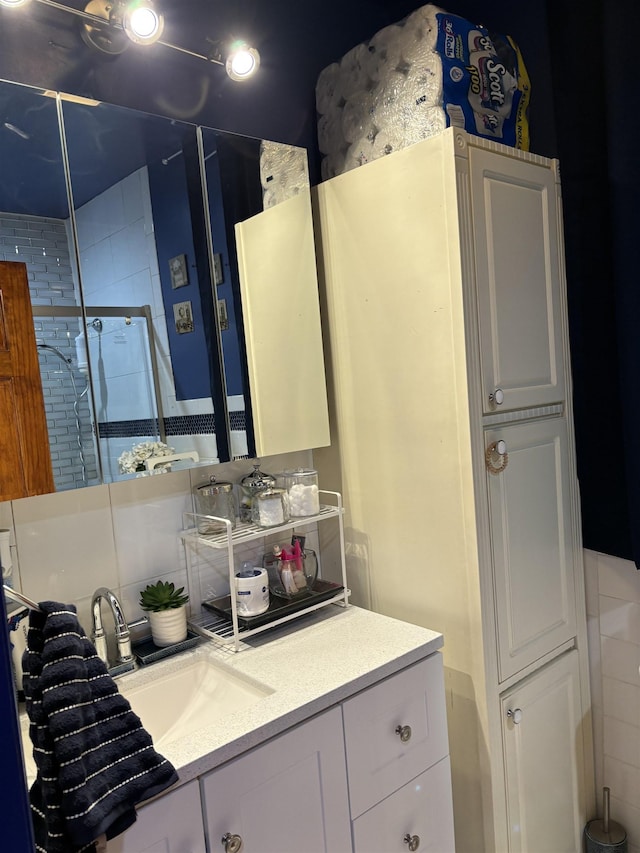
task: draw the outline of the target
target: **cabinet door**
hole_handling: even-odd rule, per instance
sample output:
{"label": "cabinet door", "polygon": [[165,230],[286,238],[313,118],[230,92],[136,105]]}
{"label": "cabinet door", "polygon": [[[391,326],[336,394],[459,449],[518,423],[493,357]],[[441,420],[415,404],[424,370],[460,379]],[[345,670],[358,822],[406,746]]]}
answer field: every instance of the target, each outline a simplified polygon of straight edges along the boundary
{"label": "cabinet door", "polygon": [[108,853],[206,853],[199,787],[195,780],[160,797],[139,810],[136,823],[124,833],[108,842],[107,849]]}
{"label": "cabinet door", "polygon": [[205,818],[211,853],[223,853],[226,845],[220,840],[227,835],[241,838],[243,853],[342,853],[351,850],[350,825],[341,713],[339,708],[334,708],[278,737],[205,776],[202,782]]}
{"label": "cabinet door", "polygon": [[547,405],[564,399],[563,334],[561,291],[564,280],[560,268],[558,207],[554,172],[546,166],[525,162],[493,152],[470,147],[470,164],[473,227],[475,246],[484,412],[491,412],[496,408],[490,401],[490,395],[500,388],[505,398],[499,410]]}
{"label": "cabinet door", "polygon": [[499,673],[501,681],[521,670],[575,635],[574,545],[568,475],[568,443],[566,421],[560,418],[513,424],[485,431],[485,447],[502,439],[506,443],[507,465],[499,474],[487,473],[490,510],[490,525],[494,562],[494,578],[497,616]]}
{"label": "cabinet door", "polygon": [[455,853],[454,832],[451,799],[451,781],[450,764],[448,756],[374,807],[356,820],[353,826],[355,853],[404,853],[411,848],[423,853]]}
{"label": "cabinet door", "polygon": [[330,441],[318,288],[310,198],[309,192],[300,194],[236,225],[236,236],[248,370],[257,457],[329,445]]}
{"label": "cabinet door", "polygon": [[509,853],[574,853],[582,848],[581,834],[585,819],[583,806],[582,729],[586,722],[582,720],[579,686],[578,653],[574,650],[564,655],[506,694],[501,701],[508,815]]}

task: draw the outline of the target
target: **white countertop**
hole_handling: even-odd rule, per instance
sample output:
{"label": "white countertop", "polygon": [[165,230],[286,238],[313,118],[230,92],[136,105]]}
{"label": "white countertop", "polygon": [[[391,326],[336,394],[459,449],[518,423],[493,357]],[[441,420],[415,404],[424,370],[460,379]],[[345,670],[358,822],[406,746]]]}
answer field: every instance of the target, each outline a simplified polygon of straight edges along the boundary
{"label": "white countertop", "polygon": [[[236,654],[207,640],[194,649],[164,660],[117,679],[119,686],[144,684],[163,675],[178,671],[204,655],[224,670],[270,691],[245,709],[226,714],[211,724],[188,732],[183,736],[156,747],[177,769],[181,783],[197,777],[393,673],[430,655],[443,646],[442,634],[352,606],[345,608],[332,605],[274,630],[254,637]],[[30,755],[26,714],[21,724]],[[32,777],[33,765],[27,758],[27,776]]]}

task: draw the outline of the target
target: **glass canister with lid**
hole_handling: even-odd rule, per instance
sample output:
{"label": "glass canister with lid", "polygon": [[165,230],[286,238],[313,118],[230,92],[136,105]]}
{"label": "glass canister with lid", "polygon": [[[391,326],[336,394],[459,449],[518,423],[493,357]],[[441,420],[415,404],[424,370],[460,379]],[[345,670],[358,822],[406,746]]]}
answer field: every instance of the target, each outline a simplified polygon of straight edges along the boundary
{"label": "glass canister with lid", "polygon": [[254,494],[252,502],[252,520],[258,527],[274,527],[288,522],[290,518],[288,495],[285,489],[273,487]]}
{"label": "glass canister with lid", "polygon": [[254,496],[261,492],[274,487],[276,483],[276,478],[270,474],[260,470],[260,464],[259,461],[253,465],[253,471],[246,475],[240,482],[240,500],[239,513],[240,521],[250,522],[252,519],[251,507]]}
{"label": "glass canister with lid", "polygon": [[[201,517],[197,519],[197,525],[198,533],[205,535],[210,534],[217,534],[226,532],[226,524],[218,519],[227,519],[234,529],[236,522],[236,504],[233,484],[227,481],[217,480],[213,474],[207,483],[194,487],[195,511]],[[203,516],[212,516],[215,518],[207,518]]]}
{"label": "glass canister with lid", "polygon": [[288,494],[290,513],[292,518],[311,516],[319,514],[320,510],[320,505],[317,470],[312,469],[298,468],[293,470],[286,470],[283,474],[283,482]]}

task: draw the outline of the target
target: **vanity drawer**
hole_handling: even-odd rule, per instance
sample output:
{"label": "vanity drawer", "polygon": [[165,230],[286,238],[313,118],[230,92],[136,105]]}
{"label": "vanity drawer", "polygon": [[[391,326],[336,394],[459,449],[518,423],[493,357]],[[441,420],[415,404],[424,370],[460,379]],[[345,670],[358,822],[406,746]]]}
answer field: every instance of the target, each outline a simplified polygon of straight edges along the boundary
{"label": "vanity drawer", "polygon": [[407,853],[411,848],[421,853],[454,853],[455,849],[453,830],[453,809],[451,805],[451,769],[448,756],[442,760],[361,816],[353,822],[353,853]]}
{"label": "vanity drawer", "polygon": [[421,853],[454,853],[454,830],[451,800],[451,778],[449,757],[446,757],[354,821],[353,826],[354,852],[359,853],[403,853],[413,849]]}
{"label": "vanity drawer", "polygon": [[437,653],[372,687],[343,703],[343,709],[351,814],[354,819],[447,755],[449,751],[448,744],[442,657]]}

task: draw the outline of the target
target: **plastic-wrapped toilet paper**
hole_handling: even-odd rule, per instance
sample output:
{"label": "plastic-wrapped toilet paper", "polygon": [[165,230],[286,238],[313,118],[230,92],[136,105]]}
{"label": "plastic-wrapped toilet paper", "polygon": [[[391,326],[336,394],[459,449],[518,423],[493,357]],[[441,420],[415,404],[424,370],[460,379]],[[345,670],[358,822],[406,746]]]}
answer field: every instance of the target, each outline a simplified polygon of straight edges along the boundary
{"label": "plastic-wrapped toilet paper", "polygon": [[372,146],[372,159],[376,159],[402,149],[405,145],[405,136],[403,128],[388,127],[379,131],[373,141]]}
{"label": "plastic-wrapped toilet paper", "polygon": [[373,117],[374,97],[372,91],[360,91],[353,94],[346,102],[342,111],[342,121],[341,125],[343,138],[350,143],[354,142],[363,137],[374,138],[376,130]]}
{"label": "plastic-wrapped toilet paper", "polygon": [[374,142],[366,137],[364,137],[351,144],[347,150],[345,157],[344,172],[363,165],[375,159],[374,152]]}
{"label": "plastic-wrapped toilet paper", "polygon": [[334,108],[341,106],[343,100],[341,90],[341,71],[339,63],[333,63],[321,71],[316,84],[316,107],[318,112],[322,115],[326,114]]}
{"label": "plastic-wrapped toilet paper", "polygon": [[340,61],[329,66],[320,74],[316,88],[319,148],[330,162],[320,164],[323,179],[358,166],[441,132],[449,125],[513,146],[528,149],[528,130],[527,113],[530,84],[520,52],[510,37],[492,33],[432,4],[417,9],[404,20],[381,29],[365,44],[355,45]]}
{"label": "plastic-wrapped toilet paper", "polygon": [[320,165],[321,173],[321,179],[325,181],[345,172],[345,159],[347,148],[343,150],[333,152],[323,158]]}
{"label": "plastic-wrapped toilet paper", "polygon": [[428,4],[417,9],[408,16],[405,20],[405,27],[420,33],[420,41],[423,42],[425,47],[432,50],[436,50],[438,34],[438,26],[436,16],[439,13],[444,13],[444,10],[432,4]]}
{"label": "plastic-wrapped toilet paper", "polygon": [[265,209],[294,196],[310,186],[306,150],[298,147],[267,141],[262,141],[260,151],[260,176],[263,189],[263,205]]}
{"label": "plastic-wrapped toilet paper", "polygon": [[323,154],[328,154],[340,150],[344,143],[344,139],[342,133],[342,107],[324,115],[320,116],[318,123],[318,142],[320,150]]}
{"label": "plastic-wrapped toilet paper", "polygon": [[378,81],[384,78],[386,73],[394,69],[400,62],[401,58],[400,35],[402,31],[401,27],[397,25],[391,25],[381,30],[372,37],[368,43],[369,61],[368,67],[369,75],[373,81]]}
{"label": "plastic-wrapped toilet paper", "polygon": [[370,79],[369,74],[370,54],[365,44],[359,44],[346,53],[340,62],[339,89],[341,97],[347,101],[358,92],[369,88]]}

